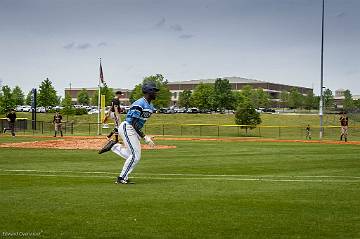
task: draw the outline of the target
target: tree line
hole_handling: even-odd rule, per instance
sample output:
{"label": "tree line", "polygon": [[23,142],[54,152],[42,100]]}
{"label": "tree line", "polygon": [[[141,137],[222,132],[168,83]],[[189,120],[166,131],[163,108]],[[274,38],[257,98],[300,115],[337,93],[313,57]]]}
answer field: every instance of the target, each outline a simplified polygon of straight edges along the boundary
{"label": "tree line", "polygon": [[[250,86],[245,86],[239,91],[233,91],[230,82],[226,79],[218,78],[214,84],[200,83],[193,91],[189,90],[185,90],[179,94],[178,106],[188,108],[195,107],[201,110],[215,111],[236,110],[239,105],[250,104],[254,108],[267,108],[273,105],[272,98],[269,94],[261,89],[255,89]],[[306,95],[301,94],[296,88],[292,88],[289,92],[285,91],[281,91],[277,107],[296,109],[306,109],[310,110],[319,108],[319,96],[315,96],[312,92]],[[141,88],[143,84],[150,81],[155,82],[160,89],[157,99],[153,102],[156,108],[169,107],[171,100],[171,93],[168,86],[168,81],[160,74],[146,76],[141,83],[135,86],[130,96],[130,104],[142,96]],[[37,106],[41,106],[45,107],[61,105],[69,110],[69,114],[73,109],[71,97],[67,93],[63,99],[58,95],[51,81],[47,78],[46,80],[42,81],[38,88],[37,101]],[[5,85],[1,88],[0,95],[0,112],[4,112],[19,105],[31,105],[31,90],[26,96],[20,87],[16,85],[12,90],[9,86]],[[98,91],[91,97],[86,89],[82,89],[77,96],[77,100],[78,104],[87,105],[98,105]],[[355,109],[360,109],[360,100],[353,100],[350,90],[345,90],[343,105],[345,111],[351,111]],[[326,110],[331,110],[335,109],[334,96],[330,89],[324,89],[324,106]],[[109,105],[114,95],[113,89],[108,87],[106,84],[101,88],[101,94],[106,96],[106,105]]]}

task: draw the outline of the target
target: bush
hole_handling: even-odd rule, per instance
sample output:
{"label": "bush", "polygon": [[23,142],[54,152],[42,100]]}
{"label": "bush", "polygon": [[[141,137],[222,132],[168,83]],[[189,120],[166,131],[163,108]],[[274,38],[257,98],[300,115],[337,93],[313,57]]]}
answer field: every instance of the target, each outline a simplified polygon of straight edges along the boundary
{"label": "bush", "polygon": [[87,109],[82,108],[78,108],[76,109],[75,110],[75,115],[83,115],[88,113]]}
{"label": "bush", "polygon": [[235,115],[235,123],[239,125],[250,125],[248,126],[242,126],[242,128],[249,128],[251,129],[256,128],[257,125],[262,123],[261,122],[260,113],[256,112],[256,111],[252,104],[248,102],[243,102],[245,103],[240,104],[237,109]]}

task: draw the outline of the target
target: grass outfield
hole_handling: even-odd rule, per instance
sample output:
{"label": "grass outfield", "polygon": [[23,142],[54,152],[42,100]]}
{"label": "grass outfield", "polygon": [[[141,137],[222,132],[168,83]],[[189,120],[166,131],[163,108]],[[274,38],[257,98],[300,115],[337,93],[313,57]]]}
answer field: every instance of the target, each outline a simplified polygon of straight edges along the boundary
{"label": "grass outfield", "polygon": [[0,149],[0,213],[0,232],[40,232],[40,237],[47,238],[360,238],[360,232],[360,186],[360,162],[358,158],[360,147],[351,145],[330,145],[291,143],[280,143],[158,141],[162,144],[177,145],[176,149],[157,151],[143,151],[143,157],[133,175],[136,185],[114,185],[113,181],[124,161],[111,153],[98,156],[95,151],[20,149]]}
{"label": "grass outfield", "polygon": [[[149,119],[148,124],[217,124],[235,124],[235,119],[233,114],[153,114],[151,118]],[[261,114],[262,121],[262,125],[267,125],[275,126],[279,125],[284,126],[297,126],[302,125],[306,126],[308,124],[315,126],[319,125],[319,116],[315,114],[302,114],[298,115],[290,114]],[[69,116],[67,120],[77,123],[97,123],[97,115],[82,115],[80,116]],[[324,125],[338,125],[338,121],[339,115],[324,115]],[[47,114],[39,113],[37,116],[37,120],[47,122],[51,122],[54,114],[46,113]],[[24,113],[18,112],[17,116],[21,118],[26,118],[31,119],[31,113]],[[359,122],[353,120],[352,124],[358,125]],[[64,120],[66,120],[68,116],[64,116]]]}

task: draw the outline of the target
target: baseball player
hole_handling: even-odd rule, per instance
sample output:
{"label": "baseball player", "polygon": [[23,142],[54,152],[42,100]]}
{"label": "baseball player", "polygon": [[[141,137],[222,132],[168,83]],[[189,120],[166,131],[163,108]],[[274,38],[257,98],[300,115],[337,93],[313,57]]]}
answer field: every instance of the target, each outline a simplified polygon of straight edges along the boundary
{"label": "baseball player", "polygon": [[309,123],[306,128],[306,139],[312,140],[311,139],[311,129]]}
{"label": "baseball player", "polygon": [[120,174],[115,182],[117,184],[128,184],[129,182],[128,177],[139,161],[141,157],[141,147],[140,140],[143,139],[150,147],[154,147],[155,145],[151,137],[144,134],[142,128],[155,109],[151,103],[152,99],[154,101],[159,90],[154,83],[147,83],[143,85],[142,90],[144,96],[133,103],[127,113],[125,121],[121,123],[118,129],[121,137],[124,143],[124,145],[111,140],[99,151],[99,154],[112,150],[112,151],[126,160]]}
{"label": "baseball player", "polygon": [[348,128],[348,120],[349,122],[347,115],[346,117],[346,112],[343,112],[342,115],[339,120],[340,122],[341,128],[341,132],[340,139],[342,142],[343,136],[346,143],[347,142]]}
{"label": "baseball player", "polygon": [[12,109],[11,108],[10,113],[8,113],[6,117],[8,122],[9,128],[5,128],[3,129],[3,133],[6,133],[7,130],[10,130],[13,137],[15,137],[15,125],[16,119],[17,117],[14,109]]}
{"label": "baseball player", "polygon": [[54,137],[58,136],[57,135],[57,132],[60,132],[61,136],[62,137],[63,137],[62,126],[62,117],[59,112],[56,112],[53,118],[54,129],[55,133],[54,131]]}
{"label": "baseball player", "polygon": [[120,91],[117,91],[115,94],[115,98],[113,99],[111,103],[111,107],[108,113],[105,117],[102,123],[104,124],[108,121],[108,117],[109,118],[113,119],[114,123],[114,128],[107,137],[110,140],[113,135],[115,135],[115,141],[117,144],[118,140],[118,128],[120,124],[121,117],[120,116],[121,112],[120,101],[120,97],[124,94]]}

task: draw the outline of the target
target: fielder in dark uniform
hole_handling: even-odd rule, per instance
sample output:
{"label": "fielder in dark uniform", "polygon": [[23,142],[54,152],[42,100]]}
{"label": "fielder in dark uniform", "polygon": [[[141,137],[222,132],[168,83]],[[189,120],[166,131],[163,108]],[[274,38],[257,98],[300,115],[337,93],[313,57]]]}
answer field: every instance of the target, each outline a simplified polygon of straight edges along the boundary
{"label": "fielder in dark uniform", "polygon": [[11,133],[14,138],[15,136],[15,127],[16,117],[17,119],[16,114],[14,109],[11,109],[10,113],[8,113],[6,117],[7,117],[8,123],[9,124],[9,128],[4,128],[3,134],[4,132],[5,134],[7,130],[11,130]]}
{"label": "fielder in dark uniform", "polygon": [[102,123],[104,124],[108,121],[108,117],[109,118],[113,119],[114,123],[114,129],[109,133],[110,134],[106,137],[110,140],[113,135],[115,135],[115,142],[118,142],[118,138],[119,136],[118,132],[118,128],[120,124],[121,120],[120,113],[121,115],[120,98],[123,94],[121,91],[117,91],[115,94],[115,96],[111,103],[111,107],[108,113],[105,117]]}
{"label": "fielder in dark uniform", "polygon": [[306,139],[312,140],[311,139],[311,129],[309,123],[306,128]]}
{"label": "fielder in dark uniform", "polygon": [[339,120],[340,122],[341,127],[341,131],[340,140],[342,141],[343,137],[346,143],[347,142],[348,130],[348,124],[349,120],[348,117],[347,117],[345,112],[343,112],[342,115]]}
{"label": "fielder in dark uniform", "polygon": [[60,132],[61,136],[62,137],[63,137],[62,126],[62,116],[58,113],[60,112],[56,112],[54,117],[53,120],[54,127],[55,132],[54,137],[58,136],[57,135],[57,132]]}

